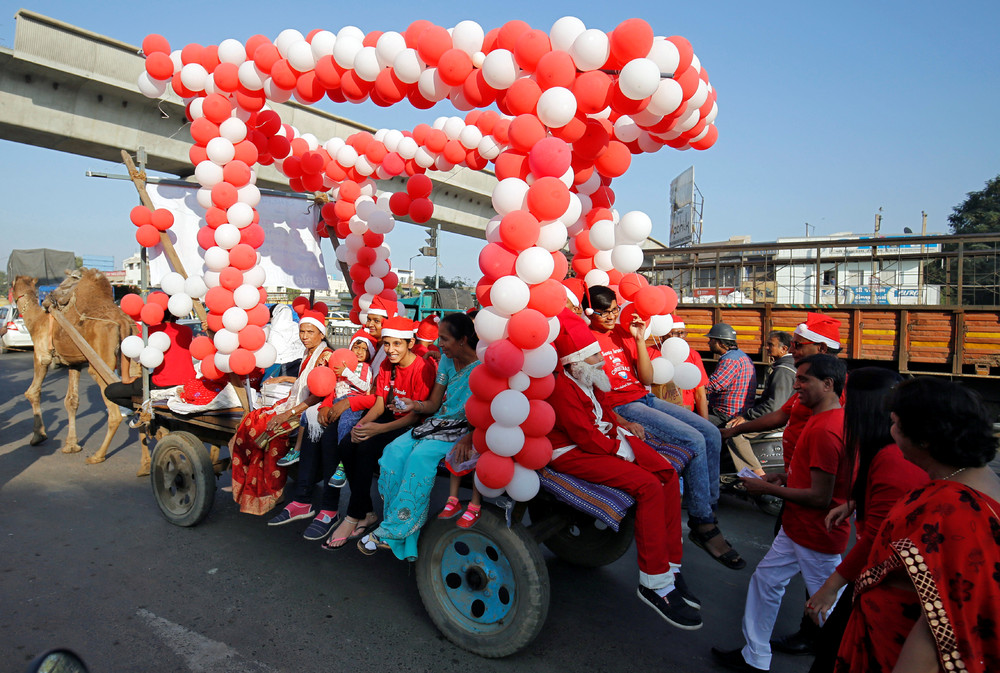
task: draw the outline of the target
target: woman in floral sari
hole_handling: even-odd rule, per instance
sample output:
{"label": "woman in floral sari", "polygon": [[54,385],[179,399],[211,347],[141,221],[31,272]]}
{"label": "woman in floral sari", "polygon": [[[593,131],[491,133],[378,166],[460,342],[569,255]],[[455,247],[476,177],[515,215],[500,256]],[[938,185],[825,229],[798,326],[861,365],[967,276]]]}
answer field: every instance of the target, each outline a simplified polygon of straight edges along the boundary
{"label": "woman in floral sari", "polygon": [[297,378],[277,377],[271,382],[293,381],[293,386],[287,398],[271,406],[254,410],[244,417],[229,445],[232,458],[232,488],[234,500],[238,503],[241,512],[259,515],[267,514],[281,498],[286,480],[286,469],[277,465],[288,449],[290,433],[301,415],[306,409],[320,402],[322,398],[312,395],[306,383],[308,375],[314,367],[325,365],[331,354],[325,342],[325,316],[318,312],[306,311],[300,320],[299,337],[306,350]]}
{"label": "woman in floral sari", "polygon": [[457,441],[471,441],[471,430],[465,417],[465,404],[470,396],[469,377],[478,362],[476,351],[477,339],[473,322],[465,313],[453,313],[442,318],[439,329],[439,345],[442,355],[435,382],[429,399],[425,401],[401,400],[406,409],[422,414],[434,414],[421,425],[394,440],[385,449],[379,463],[381,468],[378,486],[384,501],[384,516],[379,528],[359,541],[360,550],[369,555],[380,547],[387,547],[401,560],[416,560],[419,532],[426,520],[438,464]]}
{"label": "woman in floral sari", "polygon": [[893,438],[908,460],[925,469],[933,481],[909,493],[889,514],[874,543],[866,570],[858,577],[853,610],[836,660],[836,671],[999,671],[1000,663],[1000,480],[987,465],[997,454],[991,419],[980,398],[960,385],[939,379],[921,378],[901,384],[891,404]]}

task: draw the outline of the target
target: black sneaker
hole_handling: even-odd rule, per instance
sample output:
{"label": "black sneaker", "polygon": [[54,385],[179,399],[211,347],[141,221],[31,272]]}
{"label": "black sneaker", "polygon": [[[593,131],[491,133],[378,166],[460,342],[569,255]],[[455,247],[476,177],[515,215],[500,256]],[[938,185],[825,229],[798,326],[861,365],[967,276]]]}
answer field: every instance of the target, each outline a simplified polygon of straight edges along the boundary
{"label": "black sneaker", "polygon": [[741,649],[729,650],[723,650],[713,647],[711,652],[715,661],[726,668],[739,673],[765,673],[770,669],[762,669],[752,666],[745,661],[742,654]]}
{"label": "black sneaker", "polygon": [[662,618],[676,628],[687,630],[696,630],[701,628],[703,623],[699,613],[685,602],[677,589],[672,590],[666,597],[661,597],[653,590],[639,585],[636,593],[642,601],[657,611]]}
{"label": "black sneaker", "polygon": [[699,599],[691,593],[681,573],[677,571],[674,575],[675,581],[675,590],[678,592],[685,603],[696,610],[700,610],[702,606],[700,599]]}
{"label": "black sneaker", "polygon": [[796,655],[815,655],[815,639],[811,634],[800,631],[784,636],[775,638],[770,640],[770,644],[772,649],[778,652]]}

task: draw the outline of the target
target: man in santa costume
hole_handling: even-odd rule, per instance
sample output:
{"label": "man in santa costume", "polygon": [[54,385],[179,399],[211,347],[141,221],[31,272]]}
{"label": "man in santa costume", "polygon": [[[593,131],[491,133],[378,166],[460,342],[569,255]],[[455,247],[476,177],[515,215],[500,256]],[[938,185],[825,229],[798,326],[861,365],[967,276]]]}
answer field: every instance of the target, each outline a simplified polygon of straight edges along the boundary
{"label": "man in santa costume", "polygon": [[557,420],[550,436],[554,449],[550,465],[555,471],[624,490],[636,500],[635,536],[640,570],[637,596],[670,624],[685,631],[701,628],[700,602],[688,592],[680,571],[682,547],[678,477],[669,462],[639,438],[616,423],[613,412],[604,409],[598,400],[599,392],[611,390],[598,342],[582,319],[566,308],[559,316],[561,331],[555,342],[560,365],[555,374],[555,390],[549,399]]}

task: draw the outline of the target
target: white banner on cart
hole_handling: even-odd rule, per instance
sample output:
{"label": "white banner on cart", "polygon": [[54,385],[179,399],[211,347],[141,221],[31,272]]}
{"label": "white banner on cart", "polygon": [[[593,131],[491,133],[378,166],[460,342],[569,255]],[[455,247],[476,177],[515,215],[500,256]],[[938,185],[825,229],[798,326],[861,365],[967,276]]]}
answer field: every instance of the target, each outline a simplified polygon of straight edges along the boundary
{"label": "white banner on cart", "polygon": [[[262,258],[261,265],[266,272],[266,287],[328,290],[329,286],[320,242],[315,232],[316,211],[311,209],[309,202],[301,198],[264,195],[257,207],[261,225],[265,231],[265,242],[259,250]],[[159,184],[146,186],[155,208],[167,208],[174,214],[174,223],[168,234],[188,275],[200,275],[206,271],[197,239],[198,229],[204,225],[205,210],[196,200],[197,185],[187,186]],[[159,285],[162,277],[172,270],[161,246],[157,245],[149,250],[150,285]]]}

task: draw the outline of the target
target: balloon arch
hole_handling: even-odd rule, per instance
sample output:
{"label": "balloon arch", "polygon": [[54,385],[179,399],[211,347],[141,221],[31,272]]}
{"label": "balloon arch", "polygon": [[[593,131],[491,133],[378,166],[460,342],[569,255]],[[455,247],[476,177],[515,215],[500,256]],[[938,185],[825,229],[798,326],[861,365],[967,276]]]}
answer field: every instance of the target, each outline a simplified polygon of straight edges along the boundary
{"label": "balloon arch", "polygon": [[[265,239],[257,211],[256,164],[277,166],[295,191],[329,192],[316,233],[341,239],[336,257],[349,266],[354,302],[351,318],[358,323],[375,296],[398,301],[385,236],[394,228],[394,215],[424,224],[433,215],[432,184],[425,172],[464,166],[478,171],[492,163],[498,180],[491,199],[497,214],[487,225],[476,295],[483,308],[475,319],[483,365],[474,370],[467,412],[480,456],[475,483],[487,497],[506,491],[514,500],[529,500],[539,489],[536,473],[550,459],[554,413],[547,401],[554,386],[556,317],[567,301],[562,281],[571,269],[589,285],[613,286],[659,337],[669,332],[677,299],[672,290],[650,286],[636,271],[644,261],[640,244],[651,234],[651,219],[642,212],[616,213],[611,181],[627,172],[633,154],[658,151],[661,147],[707,149],[716,142],[716,94],[688,41],[678,36],[658,37],[646,21],[629,18],[609,33],[587,27],[576,17],[563,17],[547,33],[516,20],[486,32],[475,22],[463,20],[450,30],[419,19],[402,32],[365,32],[351,25],[336,32],[283,30],[273,42],[262,35],[205,46],[190,44],[172,52],[166,38],[153,34],[142,40],[145,68],[137,84],[144,95],[157,98],[169,88],[185,100],[194,145],[189,149],[206,222],[197,235],[207,270],[204,277],[170,274],[151,301],[122,308],[154,324],[165,310],[186,315],[194,298],[204,298],[213,338],[198,338],[191,348],[207,378],[229,372],[244,375],[275,360],[262,329],[269,317],[257,250]],[[287,124],[267,104],[295,99],[309,105],[326,96],[336,102],[408,103],[423,110],[446,98],[466,116],[443,117],[407,131],[385,129],[322,141]],[[663,357],[653,361],[657,382],[688,383],[687,343],[668,339]],[[140,245],[154,245],[172,221],[170,214],[138,207],[132,212]],[[407,175],[406,191],[379,195],[374,180]],[[145,365],[158,361],[153,343],[140,354]],[[562,253],[568,239],[572,262]]]}

